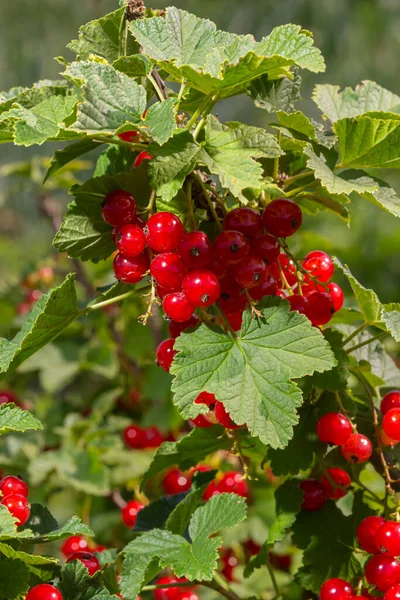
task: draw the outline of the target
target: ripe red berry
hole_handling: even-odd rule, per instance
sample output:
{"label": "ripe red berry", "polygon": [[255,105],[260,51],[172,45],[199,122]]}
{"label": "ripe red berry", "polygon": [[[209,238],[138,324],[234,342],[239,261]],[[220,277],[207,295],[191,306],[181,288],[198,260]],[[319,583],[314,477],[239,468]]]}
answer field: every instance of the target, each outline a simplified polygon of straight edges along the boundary
{"label": "ripe red berry", "polygon": [[20,403],[18,397],[12,392],[8,390],[0,390],[0,405],[9,403],[13,403],[17,405],[21,404]]}
{"label": "ripe red berry", "polygon": [[342,469],[336,467],[332,467],[327,469],[325,474],[321,477],[321,483],[325,491],[326,497],[334,499],[338,499],[346,495],[347,489],[351,484],[351,479],[347,472]]}
{"label": "ripe red berry", "polygon": [[207,267],[213,261],[213,248],[211,242],[208,237],[207,234],[201,231],[193,231],[185,234],[180,243],[178,248],[178,252],[180,256],[190,269],[195,269]]}
{"label": "ripe red berry", "polygon": [[277,261],[280,254],[280,246],[278,240],[273,236],[269,234],[261,234],[252,240],[251,245],[251,250],[252,254],[259,256],[267,263],[265,264],[271,265]]}
{"label": "ripe red berry", "polygon": [[234,493],[243,497],[247,499],[249,497],[250,493],[248,485],[242,474],[236,471],[231,471],[224,474],[223,478],[219,481],[217,485],[217,489],[219,493]]}
{"label": "ripe red berry", "polygon": [[23,525],[28,521],[30,514],[30,505],[26,497],[20,494],[11,494],[6,496],[1,500],[1,504],[7,507],[9,511],[17,520],[17,526]]}
{"label": "ripe red berry", "polygon": [[250,247],[248,240],[242,233],[235,231],[223,231],[214,239],[214,250],[216,258],[224,264],[229,265],[237,264],[248,255]]}
{"label": "ripe red berry", "polygon": [[137,513],[145,507],[141,502],[134,500],[129,501],[121,511],[121,517],[123,522],[127,527],[132,528],[134,527],[137,519]]}
{"label": "ripe red berry", "polygon": [[117,249],[126,257],[130,258],[134,258],[140,255],[144,250],[146,246],[146,239],[142,229],[138,225],[132,224],[128,224],[120,227],[118,229],[115,236],[115,241]]}
{"label": "ripe red berry", "polygon": [[162,303],[163,309],[167,316],[177,322],[185,322],[189,320],[194,313],[195,308],[188,300],[183,292],[176,292],[166,295]]}
{"label": "ripe red berry", "polygon": [[[384,415],[392,409],[396,408],[400,408],[400,390],[395,390],[386,394],[382,399],[380,407],[383,415]],[[0,393],[0,401],[1,399],[1,391]]]}
{"label": "ripe red berry", "polygon": [[259,256],[248,256],[237,265],[236,264],[232,272],[238,284],[244,289],[248,289],[256,287],[262,284],[265,280],[267,276],[267,268],[265,263]]}
{"label": "ripe red berry", "polygon": [[188,300],[194,307],[203,307],[210,306],[218,300],[220,296],[220,284],[217,277],[211,270],[199,269],[190,272],[186,275],[182,283],[182,289]]}
{"label": "ripe red berry", "polygon": [[232,582],[237,581],[234,572],[235,569],[239,563],[238,559],[235,555],[231,549],[228,549],[221,554],[222,567],[221,571],[224,576],[228,582]]}
{"label": "ripe red berry", "polygon": [[378,530],[375,537],[375,541],[380,551],[385,554],[392,557],[400,555],[400,523],[392,521],[388,521],[381,525],[381,526]]}
{"label": "ripe red berry", "polygon": [[212,427],[213,423],[207,420],[204,415],[200,414],[199,415],[195,417],[190,419],[190,420],[196,427],[203,428],[207,428]]}
{"label": "ripe red berry", "polygon": [[[187,579],[183,578],[178,579],[177,577],[173,576],[164,576],[156,580],[156,584],[160,585],[164,584],[172,587],[160,587],[154,590],[154,600],[182,600],[182,595],[188,591],[188,588],[176,587],[171,586],[171,584],[176,583],[183,583],[187,582]],[[194,588],[189,588],[190,590]]]}
{"label": "ripe red berry", "polygon": [[[239,312],[230,313],[226,313],[225,315],[227,320],[233,329],[234,331],[238,331],[241,329],[243,317],[243,311],[237,311]],[[223,324],[221,325],[225,327],[225,323],[221,323]]]}
{"label": "ripe red berry", "polygon": [[196,397],[195,402],[195,403],[200,404],[205,404],[210,407],[214,406],[214,405],[217,401],[215,396],[214,394],[203,391]]}
{"label": "ripe red berry", "polygon": [[[291,259],[285,254],[280,254],[278,261],[287,282],[291,286],[295,285],[298,281],[296,267],[292,259]],[[270,272],[276,271],[275,272],[274,276],[281,278],[281,275],[279,271],[279,267],[275,264],[274,264],[269,267]]]}
{"label": "ripe red berry", "polygon": [[80,551],[76,552],[69,557],[66,562],[68,563],[72,562],[76,560],[80,561],[87,569],[91,577],[100,569],[100,564],[97,558],[93,553],[89,552]]}
{"label": "ripe red berry", "polygon": [[88,550],[89,546],[87,541],[81,536],[76,535],[70,537],[65,540],[61,547],[61,551],[64,556],[68,557],[72,554],[78,551],[83,551]]}
{"label": "ripe red berry", "polygon": [[187,329],[192,328],[196,328],[199,323],[197,317],[193,316],[185,322],[179,323],[170,320],[168,327],[170,336],[175,339],[183,332]]}
{"label": "ripe red berry", "polygon": [[130,131],[126,131],[119,134],[118,135],[119,139],[120,139],[123,141],[129,142],[133,142],[134,140],[138,135],[138,131],[132,131],[134,130]]}
{"label": "ripe red berry", "polygon": [[175,355],[176,355],[176,351],[174,349],[174,344],[175,340],[170,338],[160,343],[156,351],[156,361],[158,365],[166,371],[169,372],[172,363]]}
{"label": "ripe red berry", "polygon": [[385,432],[381,426],[376,429],[375,434],[378,440],[381,444],[383,446],[393,447],[397,445],[399,441],[391,439]]}
{"label": "ripe red berry", "polygon": [[299,487],[303,492],[303,501],[301,507],[303,510],[310,511],[317,511],[321,509],[324,505],[327,499],[324,488],[319,481],[308,479],[310,480],[304,480],[299,483]]}
{"label": "ripe red berry", "polygon": [[357,529],[357,537],[361,548],[367,552],[371,554],[376,554],[380,552],[379,548],[377,545],[375,537],[377,532],[384,523],[386,522],[384,518],[379,516],[369,516],[361,521]]}
{"label": "ripe red berry", "polygon": [[149,260],[147,254],[142,254],[134,258],[128,258],[118,252],[114,259],[113,266],[114,274],[118,280],[128,284],[134,284],[139,282],[145,275],[149,268]]}
{"label": "ripe red berry", "polygon": [[400,583],[400,562],[395,558],[381,554],[377,554],[369,559],[365,567],[365,576],[369,584],[374,585],[381,591],[385,591],[396,584]]}
{"label": "ripe red berry", "polygon": [[162,486],[166,494],[170,495],[174,495],[180,493],[185,492],[189,490],[191,486],[191,478],[184,473],[178,469],[174,468],[169,471],[164,478],[162,482]]}
{"label": "ripe red berry", "polygon": [[144,443],[143,448],[158,448],[165,440],[165,439],[161,432],[155,427],[149,427],[143,430],[144,438]]}
{"label": "ripe red berry", "polygon": [[141,166],[144,160],[150,160],[154,157],[150,154],[145,150],[145,151],[140,152],[137,156],[133,164],[133,168],[137,168]]}
{"label": "ripe red berry", "polygon": [[351,423],[347,417],[340,413],[331,412],[324,415],[320,418],[317,424],[317,434],[319,438],[323,443],[331,445],[341,445],[345,443],[351,435],[352,431]]}
{"label": "ripe red berry", "polygon": [[235,280],[232,280],[228,282],[224,281],[221,287],[220,304],[222,309],[225,313],[229,313],[241,311],[245,309],[248,304],[248,301],[241,287]]}
{"label": "ripe red berry", "polygon": [[394,440],[400,441],[400,408],[392,408],[384,415],[383,422],[383,429],[387,436]]}
{"label": "ripe red berry", "polygon": [[308,309],[308,302],[307,298],[298,294],[293,294],[295,295],[289,296],[287,298],[289,302],[292,311],[296,311],[300,313],[301,314],[306,314]]}
{"label": "ripe red berry", "polygon": [[355,433],[351,434],[347,441],[342,445],[341,450],[342,455],[347,462],[360,463],[366,462],[370,457],[372,453],[372,445],[369,439],[365,436],[361,434]]}
{"label": "ripe red berry", "polygon": [[267,232],[277,237],[288,237],[294,234],[300,227],[302,223],[302,212],[298,205],[287,199],[281,198],[272,201],[264,210],[262,218],[264,226]]}
{"label": "ripe red berry", "polygon": [[226,429],[237,429],[241,426],[234,423],[229,414],[226,410],[224,404],[221,402],[217,401],[214,408],[215,415],[217,420],[219,424],[223,425]]}
{"label": "ripe red berry", "polygon": [[5,476],[0,482],[0,490],[4,496],[14,494],[18,494],[28,498],[28,486],[23,480],[18,477],[12,476]]}
{"label": "ripe red berry", "polygon": [[184,228],[179,218],[171,212],[160,212],[153,215],[148,219],[144,232],[145,233],[148,245],[155,251],[160,252],[169,252],[177,249],[184,235]]}
{"label": "ripe red berry", "polygon": [[165,252],[157,255],[152,261],[150,267],[150,272],[152,276],[156,281],[164,290],[177,291],[181,291],[181,288],[183,280],[188,271],[188,267],[182,260],[178,254],[174,252]]}
{"label": "ripe red berry", "polygon": [[105,198],[102,208],[102,215],[104,220],[109,224],[115,227],[131,223],[134,221],[136,214],[136,202],[133,196],[124,190],[116,190],[109,193]]}
{"label": "ripe red berry", "polygon": [[227,230],[237,231],[248,237],[252,237],[255,236],[261,232],[263,227],[262,220],[260,214],[251,208],[244,207],[242,208],[238,208],[231,211],[224,217],[224,229]]}
{"label": "ripe red berry", "polygon": [[26,596],[26,600],[63,600],[63,597],[59,590],[53,586],[49,584],[40,584],[31,589]]}
{"label": "ripe red berry", "polygon": [[324,252],[316,250],[309,253],[306,256],[302,266],[306,270],[311,274],[311,276],[316,278],[320,281],[325,283],[329,281],[332,277],[334,273],[334,266],[332,260],[330,256]]}
{"label": "ripe red berry", "polygon": [[267,273],[265,281],[260,285],[256,287],[250,289],[249,293],[251,297],[255,300],[259,301],[266,296],[275,296],[278,291],[278,283],[276,279],[269,273]]}
{"label": "ripe red berry", "polygon": [[396,584],[395,586],[389,588],[386,592],[384,596],[383,600],[400,600],[400,584]]}
{"label": "ripe red berry", "polygon": [[332,298],[327,292],[317,292],[312,293],[307,296],[308,302],[307,316],[313,325],[318,326],[327,324],[332,318],[335,311]]}
{"label": "ripe red berry", "polygon": [[292,564],[292,556],[288,554],[283,555],[274,553],[275,552],[269,552],[268,556],[270,562],[273,567],[277,569],[282,571],[289,572]]}
{"label": "ripe red berry", "polygon": [[347,600],[354,595],[354,591],[350,584],[344,580],[339,578],[333,578],[326,581],[322,586],[320,592],[320,600]]}
{"label": "ripe red berry", "polygon": [[344,294],[340,286],[333,282],[330,282],[327,287],[329,291],[330,292],[328,292],[332,300],[335,312],[337,312],[343,307],[344,301]]}
{"label": "ripe red berry", "polygon": [[130,448],[135,449],[143,448],[145,444],[144,430],[138,426],[134,425],[130,425],[124,430],[123,437],[125,442]]}

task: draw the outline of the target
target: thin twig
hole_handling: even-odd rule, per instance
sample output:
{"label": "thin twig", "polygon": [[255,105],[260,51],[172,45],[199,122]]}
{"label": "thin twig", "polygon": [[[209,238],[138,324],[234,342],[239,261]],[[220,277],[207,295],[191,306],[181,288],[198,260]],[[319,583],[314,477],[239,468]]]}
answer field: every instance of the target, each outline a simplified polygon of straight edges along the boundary
{"label": "thin twig", "polygon": [[365,322],[355,330],[354,330],[352,334],[347,337],[343,342],[343,346],[347,345],[347,344],[365,329],[369,326],[369,324]]}
{"label": "thin twig", "polygon": [[371,343],[389,335],[389,333],[387,332],[380,332],[380,333],[370,338],[365,341],[358,344],[347,349],[345,352],[350,353]]}
{"label": "thin twig", "polygon": [[219,230],[222,231],[222,226],[219,218],[213,203],[210,197],[207,189],[199,173],[195,171],[193,173],[195,177],[201,188],[204,197],[213,216],[217,226],[218,226]]}

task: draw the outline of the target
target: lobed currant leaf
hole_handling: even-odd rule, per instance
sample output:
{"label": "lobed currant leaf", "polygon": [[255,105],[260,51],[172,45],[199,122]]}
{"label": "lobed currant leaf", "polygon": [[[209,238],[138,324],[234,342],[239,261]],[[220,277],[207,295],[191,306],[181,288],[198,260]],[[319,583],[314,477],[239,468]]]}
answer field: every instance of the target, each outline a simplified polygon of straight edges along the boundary
{"label": "lobed currant leaf", "polygon": [[290,113],[294,111],[294,104],[301,99],[300,94],[301,78],[298,73],[298,69],[294,69],[293,79],[288,78],[284,78],[273,81],[269,80],[268,75],[264,75],[253,81],[250,86],[247,93],[253,99],[256,106],[269,112],[282,111],[286,113]]}
{"label": "lobed currant leaf", "polygon": [[118,596],[110,593],[98,579],[90,577],[86,568],[79,560],[65,564],[62,570],[59,588],[64,600],[118,600]]}
{"label": "lobed currant leaf", "polygon": [[57,150],[52,157],[50,166],[47,172],[43,183],[46,183],[46,181],[66,165],[77,158],[99,147],[100,144],[90,139],[83,139],[60,150]]}
{"label": "lobed currant leaf", "polygon": [[[58,570],[58,559],[45,556],[30,554],[20,550],[16,550],[9,545],[2,542],[0,542],[0,555],[9,559],[21,561],[27,568],[29,572],[38,577],[44,581],[49,581],[54,578],[55,575]],[[1,566],[3,563],[0,559]]]}
{"label": "lobed currant leaf", "polygon": [[33,429],[34,430],[43,429],[43,426],[41,422],[29,412],[18,407],[12,403],[8,403],[0,406],[0,435],[11,432],[22,432]]}
{"label": "lobed currant leaf", "polygon": [[331,329],[327,329],[322,333],[329,343],[337,361],[337,366],[327,373],[322,374],[316,373],[311,377],[311,381],[312,385],[320,389],[334,391],[346,389],[349,376],[349,357],[343,348],[343,337],[341,333]]}
{"label": "lobed currant leaf", "polygon": [[28,592],[30,575],[27,567],[21,560],[15,559],[9,559],[7,558],[0,561],[0,587],[3,599],[5,600],[17,600],[22,597]]}

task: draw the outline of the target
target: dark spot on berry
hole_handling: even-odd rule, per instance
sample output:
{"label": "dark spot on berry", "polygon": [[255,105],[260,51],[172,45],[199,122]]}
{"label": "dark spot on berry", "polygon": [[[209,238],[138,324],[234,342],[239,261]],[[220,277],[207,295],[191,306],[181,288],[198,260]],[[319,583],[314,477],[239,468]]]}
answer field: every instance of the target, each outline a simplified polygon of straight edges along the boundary
{"label": "dark spot on berry", "polygon": [[232,244],[230,247],[230,251],[233,253],[235,253],[239,251],[239,246],[236,244]]}
{"label": "dark spot on berry", "polygon": [[197,257],[200,255],[200,249],[197,247],[193,247],[190,252],[192,256]]}
{"label": "dark spot on berry", "polygon": [[149,231],[149,229],[147,225],[143,228],[143,231],[146,237],[147,235],[148,237]]}
{"label": "dark spot on berry", "polygon": [[261,277],[261,274],[256,272],[253,276],[253,280],[256,282],[260,281]]}
{"label": "dark spot on berry", "polygon": [[210,297],[208,294],[203,294],[200,298],[201,302],[203,303],[207,303],[209,301]]}
{"label": "dark spot on berry", "polygon": [[356,455],[352,455],[351,457],[350,455],[350,460],[354,463],[358,463],[358,457]]}
{"label": "dark spot on berry", "polygon": [[225,292],[221,294],[222,301],[223,300],[225,301],[228,300],[230,296],[229,295],[229,294]]}

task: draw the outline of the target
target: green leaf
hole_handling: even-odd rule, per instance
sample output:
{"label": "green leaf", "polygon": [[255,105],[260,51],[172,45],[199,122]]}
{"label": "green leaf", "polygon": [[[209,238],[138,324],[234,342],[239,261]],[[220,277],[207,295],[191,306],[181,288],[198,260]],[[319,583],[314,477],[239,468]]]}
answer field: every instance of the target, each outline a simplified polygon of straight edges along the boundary
{"label": "green leaf", "polygon": [[[28,553],[18,550],[18,551],[6,544],[0,542],[0,554],[9,559],[21,561],[28,568],[29,572],[44,580],[49,581],[54,577],[54,573],[58,566],[58,559],[39,555],[28,554]],[[2,562],[0,562],[0,572],[2,567]]]}
{"label": "green leaf", "polygon": [[354,90],[350,87],[346,87],[343,92],[339,92],[339,86],[329,85],[316,85],[313,95],[313,99],[325,117],[334,122],[344,118],[354,117],[372,111],[400,112],[400,97],[380,86],[374,82],[366,80],[359,85]]}
{"label": "green leaf", "polygon": [[195,398],[202,391],[213,393],[224,404],[232,419],[239,425],[246,424],[253,436],[260,437],[261,441],[275,448],[284,448],[293,435],[293,427],[298,421],[296,410],[302,403],[301,391],[291,379],[330,369],[337,364],[328,344],[319,331],[312,327],[308,320],[296,312],[289,312],[289,303],[276,299],[267,299],[262,310],[263,318],[252,319],[250,310],[245,311],[241,331],[233,340],[219,328],[202,326],[190,334],[183,334],[177,339],[175,348],[178,352],[170,371],[175,377],[171,388],[175,392],[174,402],[180,409],[184,418],[193,417],[205,411],[205,407],[194,403]]}
{"label": "green leaf", "polygon": [[70,463],[63,465],[62,471],[59,474],[63,481],[74,489],[95,496],[104,496],[110,493],[110,473],[108,468],[104,466],[100,458],[100,452],[94,447],[83,450],[78,450],[72,453]]}
{"label": "green leaf", "polygon": [[15,538],[27,538],[32,537],[33,533],[29,530],[18,530],[16,525],[17,519],[10,514],[9,510],[5,506],[0,504],[0,540],[9,540]]}
{"label": "green leaf", "polygon": [[56,81],[44,80],[33,84],[32,88],[14,88],[7,92],[0,93],[0,113],[10,110],[15,103],[27,109],[30,109],[39,104],[44,100],[54,96],[66,96],[71,95],[71,90],[65,81]]}
{"label": "green leaf", "polygon": [[296,69],[293,79],[284,78],[273,81],[269,80],[268,75],[264,75],[252,82],[247,92],[253,100],[257,108],[261,108],[270,112],[283,111],[286,113],[290,113],[294,111],[294,104],[301,99],[300,94],[301,78]]}
{"label": "green leaf", "polygon": [[264,544],[259,552],[254,556],[250,560],[247,564],[244,570],[244,577],[248,578],[253,574],[255,570],[259,569],[266,566],[268,562],[269,558],[269,549],[267,544]]}
{"label": "green leaf", "polygon": [[334,260],[335,266],[339,268],[346,277],[352,289],[361,311],[367,323],[371,324],[380,321],[382,306],[377,295],[373,290],[364,288],[351,273],[347,265],[343,265],[335,256]]}
{"label": "green leaf", "polygon": [[31,503],[31,511],[29,519],[24,527],[31,530],[36,534],[41,535],[52,531],[58,528],[58,523],[47,508],[47,507],[37,503]]}
{"label": "green leaf", "polygon": [[245,499],[235,494],[221,494],[210,499],[205,505],[198,508],[193,515],[190,521],[189,530],[189,535],[194,543],[197,539],[205,538],[222,529],[229,528],[246,519],[246,503]]}
{"label": "green leaf", "polygon": [[267,458],[270,462],[273,474],[277,476],[288,475],[296,475],[302,470],[306,470],[312,466],[314,459],[315,453],[318,447],[318,441],[315,433],[316,429],[317,419],[312,407],[307,406],[300,409],[299,414],[299,422],[294,429],[294,434],[288,445],[284,450],[272,449],[268,449]]}
{"label": "green leaf", "polygon": [[293,112],[289,114],[285,112],[281,111],[277,111],[277,115],[279,122],[282,126],[295,131],[312,140],[317,141],[316,134],[316,128],[308,118],[300,111]]}
{"label": "green leaf", "polygon": [[[158,102],[152,105],[147,111],[145,121],[144,119],[145,130],[158,144],[162,145],[170,139],[176,129],[175,112],[175,108],[177,101],[174,97],[161,102]],[[139,127],[139,131],[143,128]]]}
{"label": "green leaf", "polygon": [[341,155],[340,167],[365,168],[386,168],[391,169],[400,167],[400,120],[389,114],[384,118],[384,112],[382,118],[367,116],[362,116],[350,119],[341,119],[335,123],[334,130],[338,137],[338,142]]}
{"label": "green leaf", "polygon": [[[95,54],[105,59],[109,62],[113,62],[121,56],[120,38],[122,30],[120,26],[124,24],[126,7],[117,10],[97,20],[91,21],[79,28],[79,39],[71,42],[66,46],[77,55],[77,59],[81,61],[90,59],[90,55]],[[127,41],[126,54],[131,54],[136,51],[137,46],[128,32],[128,36]]]}
{"label": "green leaf", "polygon": [[39,420],[34,417],[31,413],[22,409],[11,403],[0,405],[0,435],[11,432],[23,432],[27,430],[34,430],[43,429],[43,426]]}
{"label": "green leaf", "polygon": [[297,480],[289,479],[282,484],[275,492],[275,498],[276,506],[275,511],[276,515],[273,523],[270,529],[268,539],[268,544],[273,544],[283,539],[296,520],[296,517],[300,510],[303,499],[303,494],[298,485],[299,483]]}
{"label": "green leaf", "polygon": [[185,496],[174,509],[170,514],[166,522],[166,529],[174,534],[183,535],[188,527],[191,517],[193,513],[201,502],[203,494],[208,484],[205,484],[199,488],[194,490]]}
{"label": "green leaf", "polygon": [[75,320],[79,313],[76,302],[75,283],[75,278],[73,274],[69,274],[61,285],[53,289],[48,293],[41,296],[23,325],[20,331],[11,341],[0,339],[0,373],[6,373],[14,369],[29,357],[54,339],[70,324]]}
{"label": "green leaf", "polygon": [[73,516],[62,526],[52,531],[47,532],[39,536],[34,538],[35,543],[47,543],[51,542],[60,541],[69,537],[76,535],[80,535],[85,536],[94,537],[94,533],[86,524],[82,523],[81,519],[77,516]]}
{"label": "green leaf", "polygon": [[118,600],[117,596],[112,594],[95,578],[90,577],[86,568],[81,562],[76,560],[65,565],[62,570],[61,579],[59,586],[60,591],[64,600]]}
{"label": "green leaf", "polygon": [[52,157],[50,166],[47,172],[43,183],[44,183],[64,166],[75,159],[99,147],[101,144],[90,139],[83,139],[60,150],[56,151],[53,157]]}
{"label": "green leaf", "polygon": [[196,465],[210,454],[219,450],[227,450],[231,448],[232,442],[225,434],[225,430],[220,426],[217,425],[210,428],[196,428],[182,439],[177,442],[164,442],[157,451],[149,468],[144,475],[141,482],[141,489],[143,489],[149,480],[155,475],[167,468],[172,466],[177,465],[184,470]]}
{"label": "green leaf", "polygon": [[[363,343],[371,338],[370,332],[362,332],[353,339],[349,346],[352,355],[362,367],[362,372],[366,377],[371,373],[375,378],[379,378],[380,383],[374,385],[383,385],[382,382],[388,387],[400,387],[400,370],[394,360],[385,350],[381,343],[377,340],[368,344],[363,347],[356,350],[351,350],[351,345],[355,345],[359,343]],[[371,372],[364,372],[364,368],[366,363],[370,364]]]}
{"label": "green leaf", "polygon": [[171,496],[163,496],[152,502],[146,506],[138,513],[136,522],[132,532],[137,533],[142,533],[152,530],[156,528],[161,529],[165,528],[166,523],[169,517],[174,510],[181,502],[185,495],[183,494],[176,494]]}
{"label": "green leaf", "polygon": [[101,214],[101,206],[106,195],[110,192],[118,189],[122,189],[133,194],[138,204],[142,205],[147,204],[151,191],[143,169],[135,169],[134,171],[92,178],[82,185],[72,188],[71,193],[75,196],[75,200],[70,204],[61,226],[53,241],[54,247],[60,252],[67,252],[70,257],[79,258],[83,261],[108,258],[115,250],[115,246],[112,235],[112,227],[105,222]]}
{"label": "green leaf", "polygon": [[385,211],[397,217],[400,217],[400,199],[394,189],[385,182],[375,177],[368,178],[375,183],[377,187],[375,191],[366,191],[361,193],[360,195]]}
{"label": "green leaf", "polygon": [[81,86],[85,101],[78,106],[77,119],[69,128],[75,131],[83,131],[93,133],[100,132],[113,133],[127,123],[137,124],[141,121],[143,113],[146,107],[146,90],[129,77],[108,65],[92,61],[85,61],[71,64],[64,73],[65,77]]}
{"label": "green leaf", "polygon": [[346,389],[349,376],[349,359],[348,355],[343,348],[343,335],[339,332],[331,329],[327,329],[322,333],[329,343],[334,353],[337,362],[337,366],[333,368],[330,372],[322,374],[316,373],[311,377],[312,385],[323,390],[337,391]]}
{"label": "green leaf", "polygon": [[29,591],[29,571],[22,561],[10,559],[4,559],[0,561],[0,587],[2,598],[5,600],[17,600]]}
{"label": "green leaf", "polygon": [[381,318],[384,322],[388,330],[396,341],[400,343],[400,303],[392,303],[383,305],[383,309],[381,314]]}
{"label": "green leaf", "polygon": [[151,61],[147,57],[140,54],[135,54],[130,56],[123,56],[121,57],[113,63],[113,67],[119,71],[124,73],[130,77],[144,77],[150,73],[152,69],[153,65]]}

